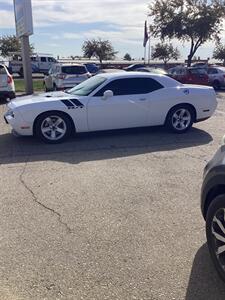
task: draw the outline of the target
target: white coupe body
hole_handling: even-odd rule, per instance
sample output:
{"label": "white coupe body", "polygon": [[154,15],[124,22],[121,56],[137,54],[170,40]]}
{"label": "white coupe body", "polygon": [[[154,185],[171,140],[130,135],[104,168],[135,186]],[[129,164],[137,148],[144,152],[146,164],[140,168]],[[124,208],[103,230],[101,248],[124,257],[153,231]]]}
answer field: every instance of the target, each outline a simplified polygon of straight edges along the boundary
{"label": "white coupe body", "polygon": [[[28,96],[14,99],[8,105],[8,110],[5,115],[5,119],[19,135],[33,135],[35,131],[36,122],[40,116],[49,112],[49,115],[59,112],[67,117],[73,124],[72,128],[77,132],[83,132],[138,127],[164,125],[167,119],[169,112],[175,107],[190,107],[192,111],[193,122],[197,122],[209,118],[214,112],[217,106],[216,95],[212,87],[208,87],[189,85],[184,85],[166,76],[147,73],[133,72],[125,73],[103,74],[95,76],[89,79],[67,92],[54,92]],[[49,133],[53,141],[56,134]],[[46,132],[47,130],[46,125],[43,125]]]}

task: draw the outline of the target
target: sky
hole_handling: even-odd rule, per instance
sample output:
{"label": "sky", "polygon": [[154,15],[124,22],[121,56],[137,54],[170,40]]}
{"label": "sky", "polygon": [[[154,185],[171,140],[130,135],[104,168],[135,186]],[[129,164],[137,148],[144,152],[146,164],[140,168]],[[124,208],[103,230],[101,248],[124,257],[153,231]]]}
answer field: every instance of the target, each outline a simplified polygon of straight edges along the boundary
{"label": "sky", "polygon": [[[71,55],[82,55],[82,45],[84,40],[99,37],[110,40],[118,54],[118,58],[122,58],[127,51],[135,60],[143,57],[144,50],[143,46],[144,22],[147,18],[148,12],[148,6],[153,0],[55,0],[32,0],[33,19],[34,27],[34,34],[30,37],[30,41],[34,46],[36,52],[53,54],[54,56],[67,57]],[[13,0],[0,0],[0,35],[15,34],[15,26]],[[215,45],[211,42],[205,44],[198,50],[197,55],[204,59],[211,57]],[[177,46],[183,58],[188,55],[189,45],[174,40],[174,45]],[[151,46],[154,46],[157,40],[151,37]]]}

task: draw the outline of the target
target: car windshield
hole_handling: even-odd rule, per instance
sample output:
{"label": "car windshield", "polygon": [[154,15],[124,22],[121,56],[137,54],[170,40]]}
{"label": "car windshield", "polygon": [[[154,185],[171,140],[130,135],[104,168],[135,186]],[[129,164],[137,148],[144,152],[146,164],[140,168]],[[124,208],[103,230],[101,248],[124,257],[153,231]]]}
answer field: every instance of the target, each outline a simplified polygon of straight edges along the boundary
{"label": "car windshield", "polygon": [[89,78],[90,79],[84,81],[78,85],[71,89],[67,91],[67,93],[80,96],[87,96],[98,87],[107,80],[105,79],[107,78],[100,76],[96,76]]}
{"label": "car windshield", "polygon": [[77,74],[79,75],[87,73],[87,69],[83,66],[63,66],[62,69],[62,73],[69,74]]}

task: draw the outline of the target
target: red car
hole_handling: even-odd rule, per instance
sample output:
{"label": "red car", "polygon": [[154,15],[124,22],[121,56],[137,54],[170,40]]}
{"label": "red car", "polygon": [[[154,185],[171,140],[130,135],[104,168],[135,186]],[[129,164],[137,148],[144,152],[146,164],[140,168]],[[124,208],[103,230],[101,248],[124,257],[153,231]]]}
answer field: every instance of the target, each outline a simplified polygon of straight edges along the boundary
{"label": "red car", "polygon": [[189,84],[206,85],[210,85],[209,81],[209,77],[206,70],[202,68],[186,67],[177,67],[169,70],[168,71],[171,77],[180,82],[184,84]]}

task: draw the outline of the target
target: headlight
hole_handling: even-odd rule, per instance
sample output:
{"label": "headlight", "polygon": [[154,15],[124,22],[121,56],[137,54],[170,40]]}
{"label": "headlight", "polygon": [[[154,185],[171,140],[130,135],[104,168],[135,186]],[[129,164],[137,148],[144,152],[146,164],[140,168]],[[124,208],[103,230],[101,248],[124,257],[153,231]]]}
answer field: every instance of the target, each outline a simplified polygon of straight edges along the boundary
{"label": "headlight", "polygon": [[10,117],[14,118],[14,114],[13,110],[8,110],[5,114],[6,117]]}

